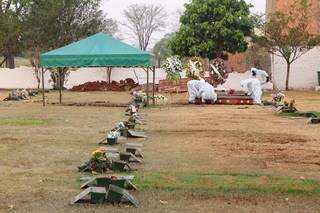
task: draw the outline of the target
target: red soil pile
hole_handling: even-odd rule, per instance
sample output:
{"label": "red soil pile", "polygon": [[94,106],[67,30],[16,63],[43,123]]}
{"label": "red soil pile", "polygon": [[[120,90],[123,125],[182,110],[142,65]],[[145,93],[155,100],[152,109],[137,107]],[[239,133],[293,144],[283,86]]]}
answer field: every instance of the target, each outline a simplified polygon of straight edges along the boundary
{"label": "red soil pile", "polygon": [[138,86],[138,84],[134,82],[134,80],[130,78],[127,79],[123,81],[122,79],[120,82],[113,81],[110,83],[109,83],[105,81],[87,82],[83,84],[76,86],[75,86],[70,90],[73,91],[81,92],[96,91],[129,91],[134,88]]}

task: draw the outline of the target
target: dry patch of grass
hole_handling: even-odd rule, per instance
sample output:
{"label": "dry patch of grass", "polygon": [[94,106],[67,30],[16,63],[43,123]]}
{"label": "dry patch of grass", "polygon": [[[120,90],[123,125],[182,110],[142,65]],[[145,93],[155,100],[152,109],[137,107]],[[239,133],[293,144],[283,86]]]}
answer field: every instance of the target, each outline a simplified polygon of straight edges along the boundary
{"label": "dry patch of grass", "polygon": [[[68,205],[69,199],[80,192],[80,176],[89,174],[82,174],[77,171],[77,166],[88,159],[106,133],[118,122],[128,118],[124,116],[124,108],[48,106],[44,108],[38,103],[28,103],[16,102],[0,103],[0,113],[7,123],[0,126],[0,178],[3,182],[0,186],[0,212],[6,212],[12,204],[17,212],[155,212],[285,212],[316,212],[320,209],[319,183],[320,179],[318,162],[320,154],[320,127],[307,125],[304,119],[286,119],[273,115],[273,111],[268,108],[251,106],[246,109],[240,109],[236,106],[164,106],[142,110],[142,116],[147,124],[142,127],[149,137],[145,140],[129,140],[128,142],[145,144],[143,150],[145,158],[144,163],[132,166],[138,169],[135,182],[141,191],[133,192],[141,202],[141,208],[137,209],[123,206],[101,205]],[[127,103],[130,97],[128,93],[78,93],[64,92],[66,102],[98,101],[102,100],[119,103]],[[291,94],[299,98],[298,109],[320,111],[317,107],[319,96],[312,93],[303,98],[303,93]],[[58,102],[58,92],[46,94],[51,102]],[[163,205],[159,200],[169,202]],[[185,94],[181,94],[181,99],[185,99]],[[24,125],[18,125],[23,120]],[[310,102],[304,99],[317,101]]]}

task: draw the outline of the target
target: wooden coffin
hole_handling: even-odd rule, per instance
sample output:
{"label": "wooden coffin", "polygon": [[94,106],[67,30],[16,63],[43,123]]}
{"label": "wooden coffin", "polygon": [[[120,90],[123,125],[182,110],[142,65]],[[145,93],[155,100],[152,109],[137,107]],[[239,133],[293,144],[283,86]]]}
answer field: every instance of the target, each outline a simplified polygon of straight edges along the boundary
{"label": "wooden coffin", "polygon": [[238,95],[218,95],[218,98],[215,104],[228,105],[254,105],[253,100],[250,96]]}

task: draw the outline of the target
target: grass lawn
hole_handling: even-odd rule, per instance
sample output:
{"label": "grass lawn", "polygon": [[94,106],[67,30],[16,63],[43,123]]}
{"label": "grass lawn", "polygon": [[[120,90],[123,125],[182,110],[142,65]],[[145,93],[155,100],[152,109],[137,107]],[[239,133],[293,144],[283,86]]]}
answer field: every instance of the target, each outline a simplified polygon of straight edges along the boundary
{"label": "grass lawn", "polygon": [[[0,102],[0,178],[2,183],[0,187],[0,212],[177,212],[318,212],[320,208],[320,125],[307,125],[307,119],[294,119],[275,116],[272,108],[267,107],[251,106],[247,108],[235,106],[192,106],[170,105],[146,109],[141,112],[146,125],[140,126],[149,135],[147,139],[129,139],[128,142],[144,144],[145,161],[141,164],[133,164],[132,167],[137,169],[135,182],[140,190],[133,193],[141,201],[141,207],[137,209],[126,205],[94,205],[82,204],[70,206],[68,200],[80,192],[80,177],[91,175],[77,172],[77,166],[89,158],[91,154],[98,146],[97,144],[116,123],[125,119],[123,108],[61,106],[50,105],[43,109],[40,102]],[[121,103],[127,103],[130,97],[127,93],[78,93],[64,92],[65,102],[106,101]],[[299,110],[320,112],[320,94],[313,92],[289,92],[286,97],[295,99]],[[185,100],[185,94],[166,95],[172,104]],[[54,92],[47,94],[50,102],[57,102],[58,94]],[[120,150],[125,141],[119,145]]]}
{"label": "grass lawn", "polygon": [[0,119],[0,125],[43,125],[48,123],[48,121],[40,119],[21,119],[4,118]]}
{"label": "grass lawn", "polygon": [[306,193],[319,194],[320,196],[320,181],[289,178],[283,177],[275,177],[268,175],[249,173],[238,174],[232,173],[219,174],[211,173],[205,173],[197,172],[193,173],[189,172],[160,172],[150,171],[152,172],[138,173],[136,175],[136,183],[141,191],[157,191],[161,190],[170,192],[175,191],[190,192],[213,193],[221,192],[224,193],[253,193],[257,192],[264,193],[285,193],[283,194],[295,193],[308,194]]}

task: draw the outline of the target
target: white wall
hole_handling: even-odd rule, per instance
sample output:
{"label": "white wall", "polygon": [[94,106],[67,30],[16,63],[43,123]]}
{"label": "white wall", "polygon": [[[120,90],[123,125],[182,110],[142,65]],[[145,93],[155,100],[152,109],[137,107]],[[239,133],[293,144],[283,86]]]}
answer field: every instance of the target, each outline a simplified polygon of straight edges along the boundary
{"label": "white wall", "polygon": [[[0,89],[26,88],[37,88],[37,82],[32,68],[28,67],[19,67],[21,68],[12,69],[0,68]],[[71,88],[76,85],[82,84],[86,82],[93,81],[106,81],[107,79],[106,69],[102,68],[82,68],[75,71],[71,71],[70,75],[66,84],[66,88]],[[147,79],[146,71],[140,68],[125,69],[123,68],[114,68],[111,76],[112,80],[118,81],[123,80],[127,78],[132,78],[137,82],[134,72],[135,71],[138,77],[140,85],[146,83]],[[156,83],[158,83],[160,79],[165,79],[166,74],[162,70],[158,69],[156,71]],[[45,74],[45,88],[52,88],[52,86],[49,82],[50,77],[50,73],[48,70]],[[150,76],[150,83],[152,80],[152,72],[149,72]]]}
{"label": "white wall", "polygon": [[[318,87],[318,82],[317,71],[320,71],[320,47],[316,47],[308,52],[292,64],[289,85],[291,89],[306,90],[314,90],[317,85]],[[273,80],[277,88],[281,89],[285,89],[286,73],[286,62],[281,58],[275,56],[272,65]]]}
{"label": "white wall", "polygon": [[[240,84],[241,81],[244,80],[248,79],[250,76],[250,71],[245,72],[247,73],[230,73],[228,78],[226,82],[221,86],[217,87],[219,88],[230,89],[240,90],[243,89]],[[263,84],[263,89],[270,90],[274,89],[272,83],[268,83],[264,85]]]}
{"label": "white wall", "polygon": [[[309,52],[293,64],[290,83],[291,88],[296,89],[313,89],[318,85],[317,76],[317,71],[320,70],[320,48],[315,48]],[[37,83],[32,68],[28,67],[21,67],[13,70],[0,68],[0,88],[4,89],[21,88],[37,88]],[[74,86],[90,81],[106,81],[107,77],[106,70],[105,68],[82,68],[75,71],[71,71],[71,73],[66,84],[66,88],[71,88]],[[140,84],[146,83],[146,72],[140,68],[132,68],[128,69],[120,68],[115,68],[112,72],[111,80],[119,81],[127,78],[131,78],[137,81],[134,72],[135,70]],[[286,64],[281,58],[275,57],[272,67],[273,77],[273,81],[278,88],[283,89],[285,86],[285,80]],[[245,73],[231,73],[227,81],[222,87],[229,89],[241,89],[240,85],[240,81],[249,78],[249,72]],[[165,79],[166,75],[164,71],[160,69],[156,69],[156,84],[162,79]],[[45,88],[51,88],[51,84],[49,83],[50,73],[46,71],[45,76]],[[266,89],[272,89],[272,84],[268,84],[263,87]],[[152,74],[150,71],[150,83],[152,80]]]}
{"label": "white wall", "polygon": [[[37,86],[37,82],[32,68],[26,67],[19,67],[21,68],[12,69],[0,68],[0,88],[2,89],[23,88],[36,88]],[[45,72],[45,82],[46,82],[45,86],[46,88],[50,88],[50,84],[48,83],[49,79],[49,72]]]}

